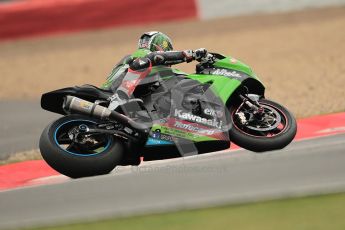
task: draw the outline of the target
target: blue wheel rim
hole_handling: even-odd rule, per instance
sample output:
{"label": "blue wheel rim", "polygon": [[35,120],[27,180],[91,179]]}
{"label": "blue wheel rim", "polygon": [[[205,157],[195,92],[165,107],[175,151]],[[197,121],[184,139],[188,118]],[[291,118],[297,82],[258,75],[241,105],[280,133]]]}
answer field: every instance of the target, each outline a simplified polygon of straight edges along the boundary
{"label": "blue wheel rim", "polygon": [[59,148],[65,152],[75,156],[88,157],[90,157],[98,155],[106,151],[110,146],[112,141],[111,140],[108,136],[107,141],[107,143],[106,144],[100,152],[92,153],[86,153],[76,152],[70,151],[62,147],[57,138],[57,135],[61,129],[61,128],[70,123],[76,123],[75,127],[76,126],[79,126],[78,125],[87,123],[90,124],[96,124],[96,122],[88,120],[76,119],[74,120],[70,120],[63,123],[56,128],[54,132],[54,139],[55,143]]}

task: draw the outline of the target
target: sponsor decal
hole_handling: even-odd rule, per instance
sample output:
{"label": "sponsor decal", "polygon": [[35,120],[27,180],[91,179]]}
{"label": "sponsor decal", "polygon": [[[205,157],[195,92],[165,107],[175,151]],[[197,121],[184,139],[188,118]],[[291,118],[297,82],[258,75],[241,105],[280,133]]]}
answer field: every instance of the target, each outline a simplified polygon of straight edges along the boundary
{"label": "sponsor decal", "polygon": [[156,130],[152,133],[152,138],[157,139],[168,141],[173,141],[172,137],[169,135],[168,135],[161,133],[162,132],[158,129]]}
{"label": "sponsor decal", "polygon": [[161,134],[160,138],[161,140],[170,141],[172,142],[173,140],[171,136],[169,135]]}
{"label": "sponsor decal", "polygon": [[214,117],[220,118],[223,117],[223,112],[218,110],[215,110],[210,108],[206,108],[205,110],[204,108],[204,114]]}
{"label": "sponsor decal", "polygon": [[191,121],[197,123],[198,123],[209,126],[215,127],[221,129],[222,123],[222,121],[218,121],[217,119],[208,119],[186,112],[181,111],[183,110],[175,109],[174,116],[180,119],[185,120]]}
{"label": "sponsor decal", "polygon": [[202,128],[194,126],[191,124],[187,124],[177,121],[175,121],[174,127],[187,130],[193,132],[195,132],[199,134],[209,135],[213,135],[215,132],[215,130],[202,129]]}
{"label": "sponsor decal", "polygon": [[156,131],[152,133],[152,138],[156,139],[160,139],[160,134],[161,136],[160,132]]}
{"label": "sponsor decal", "polygon": [[212,72],[210,73],[214,75],[219,75],[228,77],[237,78],[242,78],[242,77],[239,73],[235,71],[231,71],[224,69],[217,69]]}
{"label": "sponsor decal", "polygon": [[155,136],[161,138],[157,140],[173,142],[174,137],[176,137],[196,141],[215,140],[213,139],[222,140],[228,140],[228,138],[224,135],[223,131],[215,128],[212,128],[195,123],[191,123],[188,121],[181,120],[177,120],[177,118],[170,118],[165,124],[154,127],[152,130],[151,138],[153,133],[158,132]]}

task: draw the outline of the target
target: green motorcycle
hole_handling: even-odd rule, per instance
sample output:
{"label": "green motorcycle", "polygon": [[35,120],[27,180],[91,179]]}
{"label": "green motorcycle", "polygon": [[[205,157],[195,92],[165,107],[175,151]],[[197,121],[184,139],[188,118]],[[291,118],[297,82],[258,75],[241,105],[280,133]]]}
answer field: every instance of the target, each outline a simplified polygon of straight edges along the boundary
{"label": "green motorcycle", "polygon": [[102,89],[91,85],[65,88],[44,94],[41,99],[41,105],[44,109],[64,116],[51,124],[41,133],[40,148],[43,157],[50,166],[61,173],[73,178],[97,175],[109,173],[118,165],[139,165],[142,157],[146,161],[193,155],[227,149],[230,147],[230,141],[248,150],[259,152],[281,149],[288,145],[296,135],[297,127],[295,119],[289,111],[278,103],[265,99],[265,87],[259,80],[249,66],[233,58],[214,53],[211,53],[196,66],[196,74],[189,74],[164,66],[158,66],[150,67],[148,74],[135,89],[133,95],[136,97],[114,111],[108,109],[109,100],[121,79],[109,79]]}

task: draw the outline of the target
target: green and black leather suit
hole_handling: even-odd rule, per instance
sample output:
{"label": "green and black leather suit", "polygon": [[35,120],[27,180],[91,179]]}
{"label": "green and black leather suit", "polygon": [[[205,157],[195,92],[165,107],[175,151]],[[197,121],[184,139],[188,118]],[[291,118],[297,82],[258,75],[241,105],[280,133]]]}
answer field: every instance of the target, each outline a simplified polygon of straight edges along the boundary
{"label": "green and black leather suit", "polygon": [[[114,68],[111,73],[108,77],[106,82],[102,86],[102,88],[113,91],[118,93],[120,90],[121,95],[125,95],[125,97],[129,98],[133,92],[134,89],[129,92],[123,86],[122,88],[122,83],[128,81],[135,81],[142,77],[142,73],[148,70],[154,72],[155,67],[159,66],[159,68],[165,67],[171,71],[176,74],[184,74],[178,70],[170,67],[172,65],[187,62],[203,57],[207,51],[204,49],[200,49],[196,51],[189,50],[183,51],[158,51],[152,52],[146,49],[139,49],[131,55],[125,56]],[[146,73],[147,77],[151,73]],[[130,74],[128,73],[138,73],[136,74]]]}

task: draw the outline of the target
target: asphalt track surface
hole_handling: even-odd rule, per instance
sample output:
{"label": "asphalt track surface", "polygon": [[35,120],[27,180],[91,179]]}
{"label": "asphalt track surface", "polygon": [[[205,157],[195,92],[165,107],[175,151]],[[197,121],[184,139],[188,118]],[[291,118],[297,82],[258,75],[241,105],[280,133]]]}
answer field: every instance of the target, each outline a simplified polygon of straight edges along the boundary
{"label": "asphalt track surface", "polygon": [[0,159],[6,159],[10,154],[22,151],[36,149],[38,148],[38,141],[42,131],[49,123],[58,117],[58,115],[52,113],[41,109],[39,101],[24,102],[22,101],[0,101],[0,122]]}
{"label": "asphalt track surface", "polygon": [[232,151],[226,151],[170,160],[151,162],[144,162],[140,167],[125,167],[119,168],[109,175],[72,180],[59,176],[64,181],[56,184],[24,188],[0,192],[0,228],[20,227],[94,220],[111,217],[135,215],[159,212],[205,207],[287,197],[345,191],[345,134],[295,142],[282,150],[258,154],[244,150]]}

